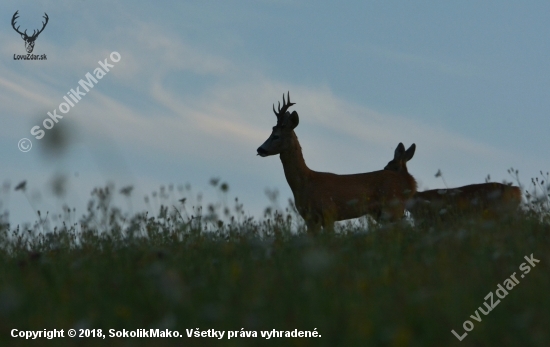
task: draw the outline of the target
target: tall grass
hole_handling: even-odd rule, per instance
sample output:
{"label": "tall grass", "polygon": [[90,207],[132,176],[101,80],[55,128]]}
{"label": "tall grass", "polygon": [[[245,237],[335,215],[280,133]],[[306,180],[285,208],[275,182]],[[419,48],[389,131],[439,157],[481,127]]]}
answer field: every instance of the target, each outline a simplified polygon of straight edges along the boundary
{"label": "tall grass", "polygon": [[[129,197],[133,189],[126,187],[117,192],[112,186],[94,190],[86,214],[79,218],[68,208],[59,216],[55,227],[51,216],[37,213],[38,221],[33,226],[10,227],[4,214],[0,221],[0,346],[23,345],[23,339],[10,337],[11,329],[28,330],[65,329],[100,329],[108,336],[108,329],[129,330],[157,328],[177,330],[184,338],[64,338],[27,341],[26,345],[79,346],[139,346],[143,345],[176,346],[261,346],[265,345],[302,346],[549,346],[550,300],[550,220],[548,212],[548,182],[547,178],[528,196],[523,212],[497,220],[475,220],[461,218],[443,223],[376,225],[367,221],[341,224],[335,233],[310,237],[292,205],[282,212],[270,206],[261,220],[246,216],[239,200],[227,203],[227,185],[216,180],[211,182],[219,191],[219,202],[202,206],[201,197],[171,197],[172,188],[162,190],[148,201],[157,212],[129,214],[111,203],[116,192]],[[487,294],[494,290],[515,272],[519,282],[480,323],[469,317],[484,303]],[[259,337],[223,339],[186,337],[186,329],[256,331]],[[260,331],[316,331],[322,336],[306,338],[261,338]],[[531,253],[540,262],[521,279],[519,267]],[[475,326],[461,342],[450,332],[464,333],[463,322],[471,320]],[[274,200],[277,194],[268,192]]]}

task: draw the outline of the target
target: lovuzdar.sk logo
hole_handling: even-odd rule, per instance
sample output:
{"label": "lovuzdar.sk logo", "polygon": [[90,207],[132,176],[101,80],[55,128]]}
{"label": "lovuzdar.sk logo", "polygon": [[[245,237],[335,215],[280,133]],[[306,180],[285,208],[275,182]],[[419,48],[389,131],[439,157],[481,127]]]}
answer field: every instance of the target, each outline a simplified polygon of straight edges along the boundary
{"label": "lovuzdar.sk logo", "polygon": [[20,26],[15,27],[17,26],[16,20],[19,18],[18,11],[16,11],[12,18],[11,24],[13,28],[21,37],[25,42],[26,55],[18,55],[14,54],[14,60],[47,60],[46,54],[37,55],[32,53],[34,48],[35,42],[40,33],[44,30],[48,22],[49,18],[46,12],[43,17],[46,20],[42,22],[42,28],[33,30],[33,34],[28,36],[26,28],[24,32],[19,31]]}

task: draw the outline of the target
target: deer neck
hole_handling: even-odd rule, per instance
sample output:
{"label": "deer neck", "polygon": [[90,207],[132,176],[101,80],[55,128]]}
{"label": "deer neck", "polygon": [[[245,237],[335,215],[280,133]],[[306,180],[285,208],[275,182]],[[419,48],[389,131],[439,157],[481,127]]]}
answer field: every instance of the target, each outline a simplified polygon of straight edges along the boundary
{"label": "deer neck", "polygon": [[304,160],[301,147],[296,135],[293,131],[290,142],[290,146],[280,153],[280,158],[283,165],[285,176],[291,189],[295,195],[307,181],[312,171],[307,166]]}

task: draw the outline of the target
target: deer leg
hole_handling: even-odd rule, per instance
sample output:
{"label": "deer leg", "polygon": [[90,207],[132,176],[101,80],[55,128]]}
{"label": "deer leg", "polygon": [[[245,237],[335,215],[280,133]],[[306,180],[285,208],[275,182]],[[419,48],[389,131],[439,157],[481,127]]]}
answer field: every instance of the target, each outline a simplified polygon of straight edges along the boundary
{"label": "deer leg", "polygon": [[306,219],[306,223],[308,228],[308,233],[312,235],[318,235],[325,224],[324,217],[322,214],[318,213],[310,213],[309,218]]}
{"label": "deer leg", "polygon": [[324,224],[323,228],[326,233],[330,233],[333,234],[334,232],[334,222],[329,222]]}
{"label": "deer leg", "polygon": [[325,233],[334,233],[334,218],[329,214],[327,214],[323,216],[323,219],[322,226]]}
{"label": "deer leg", "polygon": [[311,220],[307,221],[306,220],[307,230],[308,234],[313,235],[318,235],[320,231],[322,226],[321,223],[316,222]]}

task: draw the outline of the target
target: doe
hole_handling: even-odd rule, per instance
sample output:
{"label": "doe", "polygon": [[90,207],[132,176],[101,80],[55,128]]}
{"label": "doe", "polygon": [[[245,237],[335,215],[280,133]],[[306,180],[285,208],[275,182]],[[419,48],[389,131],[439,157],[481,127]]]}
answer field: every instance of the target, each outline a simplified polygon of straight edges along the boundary
{"label": "doe", "polygon": [[[415,193],[413,198],[407,202],[406,208],[415,218],[437,218],[444,219],[448,216],[466,216],[494,219],[504,217],[517,210],[522,198],[520,187],[493,182],[489,183],[473,184],[451,189],[434,189]],[[413,157],[416,147],[414,143],[406,152],[401,142],[395,150],[394,159],[389,162],[384,169],[396,172],[408,172],[406,163]]]}

